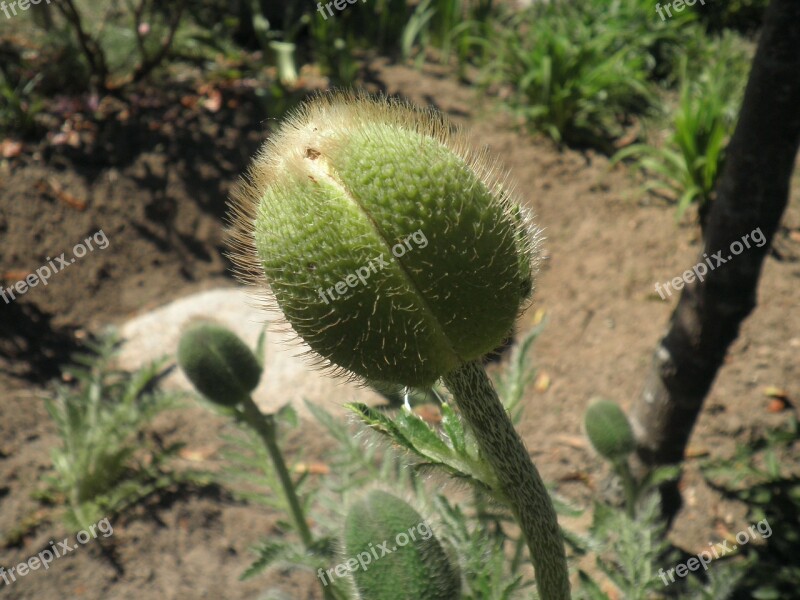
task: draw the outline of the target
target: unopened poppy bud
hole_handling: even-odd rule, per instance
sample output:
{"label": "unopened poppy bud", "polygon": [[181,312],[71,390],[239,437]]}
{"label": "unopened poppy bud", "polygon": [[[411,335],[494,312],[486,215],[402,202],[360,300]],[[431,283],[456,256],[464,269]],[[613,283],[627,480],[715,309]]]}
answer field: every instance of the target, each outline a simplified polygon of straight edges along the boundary
{"label": "unopened poppy bud", "polygon": [[514,202],[484,157],[468,150],[466,142],[434,113],[395,101],[348,95],[319,96],[289,118],[263,148],[235,196],[238,265],[251,282],[268,282],[271,296],[293,329],[323,360],[363,379],[379,380],[423,388],[468,361],[481,357],[504,341],[532,288],[536,235],[525,212]]}
{"label": "unopened poppy bud", "polygon": [[249,347],[237,336],[225,327],[211,323],[197,323],[190,326],[183,334],[179,343],[178,354],[178,364],[197,390],[208,399],[220,405],[234,406],[248,396],[258,385],[262,371],[261,365]]}
{"label": "unopened poppy bud", "polygon": [[612,461],[626,457],[635,450],[635,439],[629,422],[623,411],[616,403],[606,400],[598,400],[589,406],[585,415],[585,429],[590,442],[599,454]]}

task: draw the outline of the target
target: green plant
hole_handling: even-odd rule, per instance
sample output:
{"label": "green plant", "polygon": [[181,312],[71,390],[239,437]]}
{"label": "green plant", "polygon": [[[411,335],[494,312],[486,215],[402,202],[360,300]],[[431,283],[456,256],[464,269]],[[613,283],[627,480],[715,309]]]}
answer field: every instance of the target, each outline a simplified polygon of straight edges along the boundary
{"label": "green plant", "polygon": [[[309,477],[307,468],[294,480],[294,488],[302,497],[302,510],[315,522],[314,543],[311,552],[290,537],[282,539],[270,535],[253,547],[256,558],[241,577],[252,577],[275,565],[299,568],[317,574],[327,592],[339,600],[353,599],[357,591],[350,577],[329,577],[335,566],[355,557],[348,548],[339,525],[346,521],[346,514],[365,514],[359,503],[379,480],[382,486],[415,497],[414,505],[422,507],[446,552],[448,562],[461,570],[462,600],[513,600],[534,584],[525,568],[525,538],[517,533],[512,512],[495,502],[496,496],[484,483],[475,478],[475,471],[487,473],[482,477],[492,482],[492,474],[476,459],[476,467],[465,466],[477,453],[474,436],[454,410],[445,390],[426,395],[409,389],[417,403],[435,402],[443,416],[439,424],[426,423],[403,407],[397,414],[385,414],[359,406],[352,407],[370,428],[358,432],[348,420],[336,418],[321,407],[307,402],[308,409],[329,435],[334,445],[325,452],[326,468],[318,477]],[[284,515],[292,514],[284,496],[272,493],[282,485],[264,443],[248,426],[236,435],[222,435],[228,445],[222,454],[229,464],[224,478],[239,499],[266,505]],[[530,365],[531,345],[541,329],[541,324],[522,337],[497,382],[505,408],[517,420],[522,396],[534,373]],[[458,502],[438,492],[439,483],[428,475],[432,468],[445,469],[462,481],[471,482],[470,493]],[[280,432],[298,425],[297,414],[287,405],[273,415]],[[209,404],[219,414],[232,415],[230,402]],[[558,512],[576,517],[579,513],[554,499]],[[383,573],[378,560],[368,567],[382,582]],[[379,442],[387,438],[409,451],[401,454],[395,448]],[[376,545],[390,537],[375,533],[369,539]],[[564,533],[574,548],[582,547],[574,534]],[[296,454],[290,462],[303,461],[302,454]],[[293,529],[292,522],[281,522],[284,529]],[[405,526],[389,533],[393,536],[409,528]],[[386,435],[385,430],[396,431],[403,435]],[[446,462],[437,465],[436,459],[442,457]],[[435,597],[424,594],[416,597],[424,599]],[[415,576],[406,575],[410,583]]]}
{"label": "green plant", "polygon": [[180,450],[181,444],[164,446],[145,434],[145,427],[162,411],[176,407],[175,396],[158,391],[155,386],[166,362],[155,362],[133,373],[118,370],[113,367],[113,358],[119,343],[114,335],[109,335],[96,343],[86,343],[92,354],[75,356],[76,366],[64,371],[76,381],[74,388],[58,384],[55,400],[46,400],[46,409],[56,425],[61,444],[51,452],[55,475],[49,474],[45,477],[47,487],[39,496],[50,501],[63,501],[66,505],[65,520],[71,528],[81,529],[103,517],[113,515],[159,490],[180,481],[192,481],[196,477],[191,473],[179,474],[166,468],[168,461]]}
{"label": "green plant", "polygon": [[24,134],[30,134],[36,131],[36,124],[35,117],[43,109],[43,101],[34,94],[37,86],[42,79],[41,75],[34,76],[31,80],[24,82],[20,81],[16,86],[12,85],[4,71],[0,70],[0,131],[6,132],[11,131],[19,131]]}
{"label": "green plant", "polygon": [[796,525],[800,520],[800,471],[797,467],[796,453],[800,443],[800,426],[793,415],[783,426],[753,436],[745,443],[738,445],[733,457],[709,459],[701,465],[703,474],[711,487],[721,492],[725,498],[742,502],[748,507],[748,519],[752,523],[765,521],[773,525],[764,545],[748,544],[741,549],[753,559],[740,569],[741,579],[731,597],[737,599],[754,598],[768,600],[790,597],[800,587],[800,569],[795,558],[800,550],[800,532]]}
{"label": "green plant", "polygon": [[470,62],[475,61],[481,62],[486,55],[494,33],[494,24],[499,18],[500,14],[494,0],[423,0],[417,4],[409,17],[402,34],[401,53],[404,58],[409,58],[417,47],[422,50],[417,58],[421,61],[425,59],[425,50],[430,47],[439,49],[441,62],[447,63],[454,51],[460,71],[463,75],[463,67]]}
{"label": "green plant", "polygon": [[627,115],[642,112],[652,102],[652,93],[648,84],[648,62],[645,54],[636,47],[624,44],[631,36],[623,34],[619,28],[606,25],[606,14],[596,14],[580,5],[558,1],[550,3],[541,3],[522,13],[511,22],[506,34],[499,44],[496,59],[488,66],[493,80],[503,84],[509,82],[512,88],[511,102],[525,118],[531,128],[545,133],[557,142],[580,145],[592,145],[608,150],[612,141],[622,134]]}
{"label": "green plant", "polygon": [[[675,553],[669,551],[670,547],[664,536],[666,528],[659,522],[658,502],[652,495],[643,505],[637,519],[599,502],[595,502],[593,520],[589,533],[589,545],[596,553],[596,565],[615,585],[627,600],[648,600],[664,588],[656,573],[658,564],[669,564],[675,561]],[[594,600],[608,600],[608,596],[604,594],[588,574],[581,570],[580,575],[582,586],[587,598]]]}
{"label": "green plant", "polygon": [[697,12],[690,9],[672,13],[672,17],[666,19],[654,18],[654,4],[649,0],[614,0],[610,3],[594,2],[595,10],[607,10],[607,27],[619,31],[620,43],[646,56],[647,68],[651,79],[671,87],[675,84],[681,59],[692,47],[703,47],[708,45],[708,39],[702,27],[698,22]]}
{"label": "green plant", "polygon": [[[361,567],[353,570],[353,577],[360,600],[401,600],[408,597],[429,600],[451,600],[459,597],[461,586],[459,571],[450,559],[429,525],[407,502],[380,490],[375,490],[351,506],[346,518],[344,535],[345,550],[350,557],[358,560]],[[386,556],[379,556],[373,565],[373,546],[385,542],[393,544]]]}
{"label": "green plant", "polygon": [[611,461],[625,458],[635,450],[635,442],[631,427],[624,413],[618,405],[610,401],[600,399],[590,404],[586,412],[584,420],[587,435],[593,446],[603,457]]}
{"label": "green plant", "polygon": [[56,0],[54,4],[61,16],[59,28],[71,32],[91,75],[92,84],[103,90],[113,90],[144,79],[167,58],[185,9],[188,0],[181,0],[173,5],[162,5],[152,0],[139,0],[129,3],[122,9],[115,5],[106,10],[104,15],[93,14],[88,19],[73,0]]}
{"label": "green plant", "polygon": [[687,62],[683,63],[679,104],[674,116],[672,130],[664,146],[639,144],[623,149],[614,156],[613,162],[633,158],[637,168],[654,178],[645,185],[644,190],[663,193],[677,204],[676,219],[680,219],[690,205],[697,202],[701,226],[705,226],[705,217],[715,196],[716,182],[724,164],[726,145],[735,125],[738,105],[741,100],[745,80],[741,69],[731,69],[725,61],[721,60],[705,69],[692,80],[687,74]]}
{"label": "green plant", "polygon": [[615,471],[622,481],[626,496],[626,501],[628,513],[632,518],[635,514],[635,509],[638,498],[638,490],[628,463],[628,456],[636,449],[635,441],[629,421],[619,406],[612,402],[600,399],[589,405],[584,418],[584,425],[587,436],[597,452],[611,463]]}
{"label": "green plant", "polygon": [[[278,505],[291,515],[293,526],[300,538],[304,552],[298,552],[293,545],[276,542],[270,542],[255,549],[260,558],[242,575],[248,578],[277,558],[291,558],[294,563],[301,563],[303,554],[309,555],[305,562],[313,564],[329,552],[327,538],[315,539],[307,522],[305,507],[296,493],[299,482],[293,480],[278,442],[278,414],[262,414],[250,395],[260,380],[263,370],[264,331],[260,337],[255,353],[231,331],[224,327],[210,322],[199,321],[190,324],[182,334],[178,350],[178,363],[195,388],[221,413],[232,418],[256,435],[273,468],[265,472],[273,489],[280,488],[283,493],[283,503]],[[336,599],[336,588],[322,587],[326,599]],[[259,448],[255,457],[265,458]],[[246,458],[242,462],[249,464]]]}
{"label": "green plant", "polygon": [[296,333],[306,341],[319,358],[356,377],[415,386],[429,385],[441,377],[470,428],[492,481],[492,495],[508,503],[525,534],[541,592],[548,598],[567,598],[569,586],[563,543],[550,497],[478,359],[503,341],[532,288],[533,243],[524,215],[488,168],[443,126],[442,118],[400,103],[373,100],[363,96],[343,95],[318,98],[304,107],[267,144],[249,171],[250,185],[241,186],[236,195],[239,272],[252,274],[251,282],[268,281],[273,298]]}
{"label": "green plant", "polygon": [[631,426],[625,414],[617,404],[608,400],[596,399],[588,407],[584,417],[584,427],[586,434],[595,450],[610,463],[615,473],[621,481],[625,495],[627,514],[632,519],[636,517],[638,504],[644,493],[667,480],[676,478],[679,474],[679,466],[664,466],[650,470],[639,482],[634,478],[629,463],[629,457],[637,447]]}
{"label": "green plant", "polygon": [[[513,517],[501,511],[490,512],[485,509],[485,498],[476,492],[471,503],[456,504],[441,494],[436,495],[433,501],[440,522],[439,533],[445,543],[452,547],[460,561],[463,580],[462,600],[509,600],[522,597],[523,591],[533,586],[533,582],[522,570],[523,554],[526,541],[521,537],[515,538],[507,533],[506,526],[513,523]],[[506,558],[510,552],[512,560]]]}

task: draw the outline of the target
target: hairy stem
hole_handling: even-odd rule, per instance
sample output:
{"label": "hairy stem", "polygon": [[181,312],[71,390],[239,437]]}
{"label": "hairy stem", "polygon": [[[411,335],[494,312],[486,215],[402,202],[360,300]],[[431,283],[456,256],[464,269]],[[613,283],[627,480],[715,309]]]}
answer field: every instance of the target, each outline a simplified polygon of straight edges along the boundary
{"label": "hairy stem", "polygon": [[614,469],[620,478],[625,495],[626,505],[626,510],[628,515],[631,519],[635,518],[636,512],[636,505],[638,501],[638,493],[637,484],[632,474],[627,458],[625,458],[615,462]]}
{"label": "hairy stem", "polygon": [[277,442],[276,430],[274,420],[271,415],[263,415],[252,399],[248,397],[243,403],[244,417],[247,423],[254,428],[264,443],[273,463],[280,481],[294,521],[302,541],[307,550],[312,549],[313,539],[290,475]]}
{"label": "hairy stem", "polygon": [[463,417],[475,433],[481,452],[495,472],[500,486],[499,492],[506,498],[525,536],[535,570],[537,587],[543,600],[570,600],[570,590],[568,572],[563,539],[553,504],[538,472],[480,363],[472,360],[444,377],[444,382],[451,391]]}
{"label": "hairy stem", "polygon": [[[277,432],[274,417],[262,413],[249,395],[242,403],[243,411],[243,417],[246,423],[254,429],[262,440],[269,454],[280,481],[296,527],[306,550],[313,551],[314,541],[288,469],[277,441]],[[331,589],[323,586],[323,597],[327,600],[333,600],[337,597]]]}

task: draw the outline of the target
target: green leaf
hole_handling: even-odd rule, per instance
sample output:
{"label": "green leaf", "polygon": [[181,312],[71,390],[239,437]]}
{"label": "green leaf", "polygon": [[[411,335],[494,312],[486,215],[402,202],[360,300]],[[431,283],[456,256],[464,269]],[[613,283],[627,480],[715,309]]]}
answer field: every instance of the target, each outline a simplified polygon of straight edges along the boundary
{"label": "green leaf", "polygon": [[600,587],[586,572],[581,569],[579,572],[579,578],[581,586],[581,590],[584,594],[584,598],[588,600],[610,600],[610,598],[604,593]]}

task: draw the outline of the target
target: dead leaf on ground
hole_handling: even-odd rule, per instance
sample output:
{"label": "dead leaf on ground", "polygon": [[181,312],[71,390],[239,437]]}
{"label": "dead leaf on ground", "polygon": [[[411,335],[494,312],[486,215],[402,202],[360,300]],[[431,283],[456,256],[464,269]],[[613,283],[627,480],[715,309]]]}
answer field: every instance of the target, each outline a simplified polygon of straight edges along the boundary
{"label": "dead leaf on ground", "polygon": [[428,403],[413,407],[413,412],[424,421],[432,425],[435,425],[441,422],[442,418],[441,413],[437,405]]}
{"label": "dead leaf on ground", "polygon": [[181,97],[180,102],[182,106],[188,109],[194,109],[197,104],[198,100],[198,96],[189,95],[185,95]]}
{"label": "dead leaf on ground", "polygon": [[302,462],[294,465],[293,472],[302,474],[307,473],[313,475],[326,475],[330,473],[330,467],[322,462],[303,463]]}
{"label": "dead leaf on ground", "polygon": [[548,390],[550,386],[551,382],[550,375],[543,371],[537,375],[534,385],[534,390],[538,392],[544,392]]}
{"label": "dead leaf on ground", "polygon": [[0,154],[4,159],[14,158],[20,155],[23,147],[21,142],[15,140],[9,139],[4,139],[0,144]]}
{"label": "dead leaf on ground", "polygon": [[75,148],[80,147],[80,137],[78,131],[74,130],[60,132],[53,135],[50,140],[50,144],[54,146],[61,146],[66,145]]}
{"label": "dead leaf on ground", "polygon": [[0,277],[3,281],[15,283],[24,280],[29,274],[28,272],[19,270],[13,270],[2,273]]}
{"label": "dead leaf on ground", "polygon": [[587,449],[587,444],[586,440],[583,436],[565,434],[559,434],[554,437],[556,442],[577,449]]}
{"label": "dead leaf on ground", "polygon": [[788,392],[784,389],[773,386],[769,386],[763,389],[764,395],[771,399],[770,400],[767,406],[767,411],[771,413],[776,413],[781,412],[792,406],[792,404]]}
{"label": "dead leaf on ground", "polygon": [[687,458],[697,458],[709,455],[710,451],[706,448],[701,446],[690,446],[685,450],[684,457]]}
{"label": "dead leaf on ground", "polygon": [[556,481],[563,482],[567,482],[578,481],[587,484],[587,486],[591,487],[590,482],[590,478],[587,472],[580,471],[575,471],[558,477]]}
{"label": "dead leaf on ground", "polygon": [[41,181],[34,185],[43,194],[49,195],[62,202],[74,209],[83,212],[87,207],[87,202],[79,199],[64,190],[60,183],[54,179],[51,178],[46,181]]}
{"label": "dead leaf on ground", "polygon": [[789,404],[785,399],[779,398],[772,398],[769,402],[767,406],[767,412],[774,413],[778,413],[783,411],[788,408]]}
{"label": "dead leaf on ground", "polygon": [[184,459],[194,462],[202,462],[206,460],[214,454],[218,450],[218,446],[214,445],[215,446],[208,446],[197,448],[182,448],[179,452],[179,456]]}

